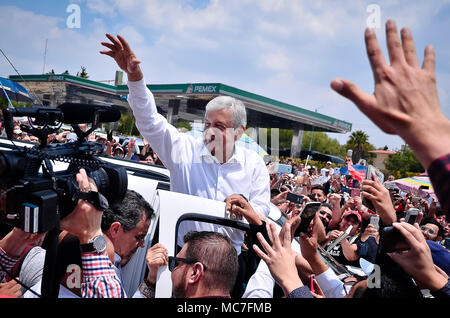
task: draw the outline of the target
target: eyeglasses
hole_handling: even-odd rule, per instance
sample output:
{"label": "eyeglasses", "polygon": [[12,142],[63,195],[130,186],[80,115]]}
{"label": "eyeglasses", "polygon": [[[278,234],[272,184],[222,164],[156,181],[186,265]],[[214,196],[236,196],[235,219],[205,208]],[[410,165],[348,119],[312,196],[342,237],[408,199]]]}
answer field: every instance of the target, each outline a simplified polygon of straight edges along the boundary
{"label": "eyeglasses", "polygon": [[[178,257],[169,256],[168,267],[169,271],[171,271],[172,272],[175,268],[179,266],[178,262],[183,262],[183,263],[191,265],[196,263],[199,261],[195,259],[178,258]],[[202,263],[205,272],[206,271],[207,267],[203,264]]]}
{"label": "eyeglasses", "polygon": [[436,233],[436,231],[434,229],[426,227],[427,226],[422,226],[420,227],[423,232],[427,232],[431,235],[437,234]]}

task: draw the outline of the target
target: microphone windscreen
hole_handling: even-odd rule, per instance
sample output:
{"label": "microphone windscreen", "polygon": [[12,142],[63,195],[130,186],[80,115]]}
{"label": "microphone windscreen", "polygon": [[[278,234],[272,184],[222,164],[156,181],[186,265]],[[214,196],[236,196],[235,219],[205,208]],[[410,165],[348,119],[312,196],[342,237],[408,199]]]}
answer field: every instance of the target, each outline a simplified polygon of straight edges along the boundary
{"label": "microphone windscreen", "polygon": [[64,114],[64,118],[63,122],[66,124],[72,124],[93,123],[96,111],[99,115],[99,122],[115,122],[119,120],[121,116],[120,110],[116,107],[112,106],[94,105],[85,104],[69,103],[65,103],[58,106]]}

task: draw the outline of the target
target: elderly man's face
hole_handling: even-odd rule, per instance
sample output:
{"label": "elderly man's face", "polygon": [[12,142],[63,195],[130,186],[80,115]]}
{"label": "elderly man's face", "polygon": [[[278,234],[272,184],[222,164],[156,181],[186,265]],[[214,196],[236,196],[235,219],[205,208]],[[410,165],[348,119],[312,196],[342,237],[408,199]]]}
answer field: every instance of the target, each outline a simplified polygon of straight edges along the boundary
{"label": "elderly man's face", "polygon": [[226,162],[231,157],[234,150],[234,143],[240,136],[234,126],[232,109],[224,108],[218,110],[208,111],[205,115],[205,122],[203,138],[205,146],[210,152],[214,156],[221,162]]}

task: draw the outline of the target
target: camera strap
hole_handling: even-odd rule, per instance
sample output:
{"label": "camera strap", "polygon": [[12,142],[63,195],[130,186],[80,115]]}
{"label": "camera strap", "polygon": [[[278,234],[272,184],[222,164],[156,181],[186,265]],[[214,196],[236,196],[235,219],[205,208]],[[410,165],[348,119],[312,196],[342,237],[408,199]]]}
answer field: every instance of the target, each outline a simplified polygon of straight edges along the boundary
{"label": "camera strap", "polygon": [[103,211],[109,208],[109,204],[107,199],[99,192],[92,191],[86,192],[77,191],[73,196],[73,200],[76,201],[80,199],[87,201],[91,204],[98,210]]}

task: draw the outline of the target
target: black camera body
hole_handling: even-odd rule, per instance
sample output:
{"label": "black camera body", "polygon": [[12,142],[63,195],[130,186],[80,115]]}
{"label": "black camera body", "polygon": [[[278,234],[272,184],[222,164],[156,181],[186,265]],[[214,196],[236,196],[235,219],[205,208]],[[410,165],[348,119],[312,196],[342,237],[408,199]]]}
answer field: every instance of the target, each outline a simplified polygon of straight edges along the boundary
{"label": "black camera body", "polygon": [[[103,146],[97,143],[86,141],[86,137],[92,132],[103,119],[120,119],[120,111],[114,108],[81,104],[72,104],[66,103],[57,108],[51,108],[38,106],[16,109],[9,108],[3,110],[7,135],[12,140],[13,116],[29,116],[30,127],[20,127],[24,130],[32,133],[40,138],[40,144],[32,148],[24,148],[7,151],[0,151],[0,178],[2,193],[0,208],[0,214],[4,221],[29,233],[45,233],[59,224],[59,220],[65,217],[73,211],[78,201],[76,194],[79,190],[76,180],[76,175],[81,167],[85,169],[88,176],[94,180],[99,192],[111,203],[123,198],[127,190],[127,174],[126,169],[100,160],[96,157],[103,153]],[[64,121],[71,123],[78,137],[78,141],[62,144],[46,144],[48,134],[57,131]],[[54,172],[52,161],[61,161],[69,164],[67,170]],[[79,110],[86,118],[79,118],[75,120],[65,117]],[[85,132],[79,130],[78,123],[92,123],[91,129]],[[34,120],[34,124],[38,123],[42,128],[33,127],[32,116]]]}

